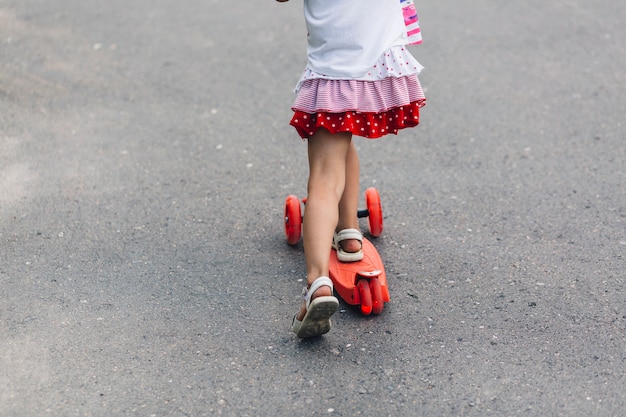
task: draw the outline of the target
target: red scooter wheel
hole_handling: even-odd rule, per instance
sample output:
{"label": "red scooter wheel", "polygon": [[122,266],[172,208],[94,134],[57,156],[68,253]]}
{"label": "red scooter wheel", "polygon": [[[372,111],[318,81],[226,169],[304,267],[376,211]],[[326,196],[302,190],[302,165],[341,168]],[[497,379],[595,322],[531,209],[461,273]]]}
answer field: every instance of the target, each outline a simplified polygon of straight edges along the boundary
{"label": "red scooter wheel", "polygon": [[289,245],[294,245],[298,243],[301,237],[302,231],[302,217],[300,201],[295,195],[289,195],[285,201],[284,219],[285,225],[285,235]]}
{"label": "red scooter wheel", "polygon": [[357,284],[357,287],[359,291],[360,297],[360,304],[361,312],[365,315],[370,315],[372,312],[372,301],[370,287],[367,279],[360,279]]}
{"label": "red scooter wheel", "polygon": [[380,314],[383,310],[384,306],[384,301],[381,284],[378,278],[372,278],[369,283],[370,290],[371,294],[372,304],[372,313],[376,315]]}
{"label": "red scooter wheel", "polygon": [[370,233],[373,237],[377,237],[381,235],[383,230],[383,218],[381,202],[380,197],[378,192],[375,188],[371,187],[367,189],[365,193],[367,209],[369,213],[368,222],[369,220],[369,229]]}

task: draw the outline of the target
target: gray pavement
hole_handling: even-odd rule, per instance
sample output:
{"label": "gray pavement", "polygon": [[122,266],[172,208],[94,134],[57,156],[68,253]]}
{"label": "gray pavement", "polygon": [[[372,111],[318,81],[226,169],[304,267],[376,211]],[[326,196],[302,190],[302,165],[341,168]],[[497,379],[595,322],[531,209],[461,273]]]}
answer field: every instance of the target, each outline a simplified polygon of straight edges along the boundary
{"label": "gray pavement", "polygon": [[626,9],[615,0],[426,2],[418,5],[426,43],[412,50],[426,68],[421,78],[429,98],[420,127],[380,141],[356,140],[362,157],[362,187],[376,185],[382,197],[386,231],[375,242],[386,264],[392,300],[378,317],[367,317],[343,303],[330,334],[317,340],[299,341],[290,331],[291,318],[298,307],[304,269],[301,245],[293,249],[284,242],[282,218],[284,196],[305,194],[307,149],[288,125],[293,88],[305,61],[305,37],[300,2],[190,0],[184,1],[0,0],[0,416],[488,416],[621,416],[626,414],[626,261],[626,70]]}

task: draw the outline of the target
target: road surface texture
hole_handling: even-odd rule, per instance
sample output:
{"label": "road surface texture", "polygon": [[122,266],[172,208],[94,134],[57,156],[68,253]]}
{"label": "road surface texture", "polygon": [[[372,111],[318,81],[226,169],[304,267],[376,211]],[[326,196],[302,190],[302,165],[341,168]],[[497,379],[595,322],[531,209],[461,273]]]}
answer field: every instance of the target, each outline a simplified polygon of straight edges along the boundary
{"label": "road surface texture", "polygon": [[306,195],[306,146],[288,124],[294,86],[306,62],[301,1],[133,0],[0,0],[0,417],[66,416],[623,416],[626,412],[626,99],[626,7],[614,0],[418,2],[425,43],[411,50],[426,68],[421,76],[428,98],[420,127],[378,141],[355,139],[362,159],[362,187],[376,186],[381,193],[386,231],[373,241],[386,263],[391,299],[380,316],[362,316],[358,310],[342,302],[329,335],[313,340],[298,340],[289,329],[298,306],[305,273],[302,246],[288,247],[283,232],[283,202],[288,194]]}

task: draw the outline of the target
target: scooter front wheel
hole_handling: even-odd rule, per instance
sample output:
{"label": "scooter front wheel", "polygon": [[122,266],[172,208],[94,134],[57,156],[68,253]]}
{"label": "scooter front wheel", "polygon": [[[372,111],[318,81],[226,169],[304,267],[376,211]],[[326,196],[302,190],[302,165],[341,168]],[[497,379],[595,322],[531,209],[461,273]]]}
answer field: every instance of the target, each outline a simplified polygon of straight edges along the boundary
{"label": "scooter front wheel", "polygon": [[366,190],[365,194],[367,209],[369,214],[368,218],[369,224],[369,229],[370,233],[373,237],[377,237],[381,235],[383,231],[383,220],[382,207],[381,203],[380,196],[376,188],[371,187]]}
{"label": "scooter front wheel", "polygon": [[285,199],[284,217],[285,235],[289,245],[294,245],[298,243],[302,234],[302,215],[300,201],[295,195],[290,195]]}

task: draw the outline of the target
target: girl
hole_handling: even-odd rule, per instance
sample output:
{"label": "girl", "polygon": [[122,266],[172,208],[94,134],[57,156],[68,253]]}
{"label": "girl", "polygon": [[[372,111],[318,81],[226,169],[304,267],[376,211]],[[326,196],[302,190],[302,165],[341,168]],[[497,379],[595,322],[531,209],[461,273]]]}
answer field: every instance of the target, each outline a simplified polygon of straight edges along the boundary
{"label": "girl", "polygon": [[333,295],[333,283],[328,277],[330,249],[336,250],[338,259],[344,263],[362,260],[362,235],[359,229],[357,216],[359,188],[359,160],[352,136],[376,138],[419,124],[419,110],[426,102],[418,77],[422,67],[408,51],[405,45],[421,43],[421,36],[414,6],[412,0],[304,0],[304,12],[308,33],[308,63],[296,87],[297,96],[293,108],[294,114],[290,123],[303,139],[308,139],[309,176],[306,208],[303,223],[303,233],[307,274],[307,285],[304,302],[293,320],[292,329],[299,337],[319,336],[328,332],[331,326],[330,318],[338,308],[338,301]]}

